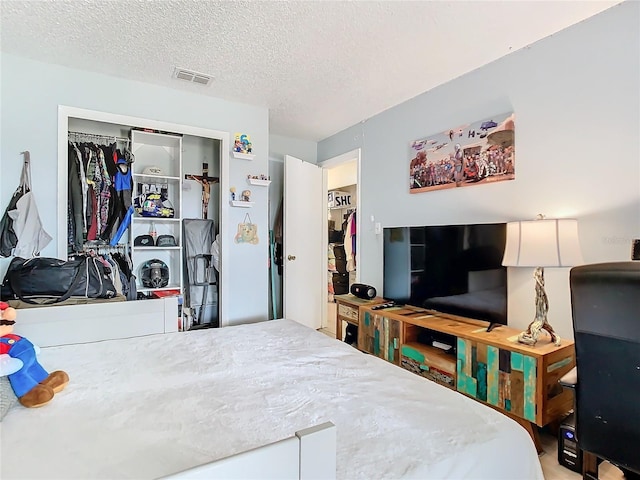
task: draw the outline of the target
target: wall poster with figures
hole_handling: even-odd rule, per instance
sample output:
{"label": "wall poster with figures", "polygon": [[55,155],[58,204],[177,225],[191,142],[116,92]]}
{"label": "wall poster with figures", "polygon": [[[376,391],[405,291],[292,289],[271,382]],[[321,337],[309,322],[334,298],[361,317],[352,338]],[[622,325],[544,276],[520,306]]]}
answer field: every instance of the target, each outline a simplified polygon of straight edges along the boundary
{"label": "wall poster with figures", "polygon": [[410,193],[414,193],[488,183],[515,179],[515,117],[513,112],[488,117],[474,123],[463,125],[411,142],[410,146],[409,185]]}

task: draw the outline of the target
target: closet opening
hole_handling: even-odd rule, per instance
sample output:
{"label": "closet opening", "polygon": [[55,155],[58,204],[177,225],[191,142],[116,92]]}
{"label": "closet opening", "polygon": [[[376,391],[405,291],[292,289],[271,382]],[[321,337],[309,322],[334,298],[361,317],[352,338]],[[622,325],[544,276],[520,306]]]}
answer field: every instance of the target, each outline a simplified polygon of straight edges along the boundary
{"label": "closet opening", "polygon": [[220,193],[228,182],[228,133],[192,127],[61,106],[59,110],[58,195],[58,257],[64,259],[79,255],[97,256],[104,264],[112,267],[112,277],[121,301],[156,299],[177,295],[179,307],[176,329],[183,330],[224,325],[224,247],[218,237],[216,255],[212,255],[212,244],[225,223],[225,211],[222,206]]}

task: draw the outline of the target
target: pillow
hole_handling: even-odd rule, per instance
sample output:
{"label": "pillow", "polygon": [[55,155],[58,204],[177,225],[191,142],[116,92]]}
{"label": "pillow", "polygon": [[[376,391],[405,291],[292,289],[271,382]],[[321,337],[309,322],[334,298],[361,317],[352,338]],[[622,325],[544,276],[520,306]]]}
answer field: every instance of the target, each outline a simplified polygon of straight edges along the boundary
{"label": "pillow", "polygon": [[0,422],[12,407],[18,403],[18,400],[13,390],[7,377],[0,377]]}

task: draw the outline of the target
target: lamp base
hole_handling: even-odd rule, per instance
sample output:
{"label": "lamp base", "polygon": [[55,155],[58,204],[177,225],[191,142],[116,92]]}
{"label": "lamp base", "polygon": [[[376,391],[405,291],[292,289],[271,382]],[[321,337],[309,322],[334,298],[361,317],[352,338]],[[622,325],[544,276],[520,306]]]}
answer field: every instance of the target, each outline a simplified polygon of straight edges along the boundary
{"label": "lamp base", "polygon": [[518,337],[518,342],[532,346],[536,344],[542,330],[546,330],[549,334],[553,343],[557,346],[561,345],[561,340],[547,320],[548,304],[548,299],[544,287],[544,270],[541,266],[534,270],[534,278],[536,281],[536,289],[535,287],[536,297],[535,301],[536,307],[536,314],[535,318],[529,325],[526,331],[522,332]]}
{"label": "lamp base", "polygon": [[[537,325],[535,319],[529,326],[526,331],[522,332],[518,337],[518,342],[526,345],[533,346],[538,342],[540,334],[540,329]],[[557,346],[561,346],[561,339],[553,329],[547,322],[542,328],[548,332],[551,337],[552,342]]]}

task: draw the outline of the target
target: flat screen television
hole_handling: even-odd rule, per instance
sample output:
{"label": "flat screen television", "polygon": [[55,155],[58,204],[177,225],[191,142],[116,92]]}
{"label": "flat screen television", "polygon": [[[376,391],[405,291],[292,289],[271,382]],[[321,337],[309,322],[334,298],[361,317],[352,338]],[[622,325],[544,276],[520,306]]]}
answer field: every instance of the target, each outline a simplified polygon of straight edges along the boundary
{"label": "flat screen television", "polygon": [[506,223],[402,227],[384,228],[384,281],[383,296],[395,302],[475,319],[488,321],[492,324],[507,325],[507,271],[501,264],[506,240]]}

